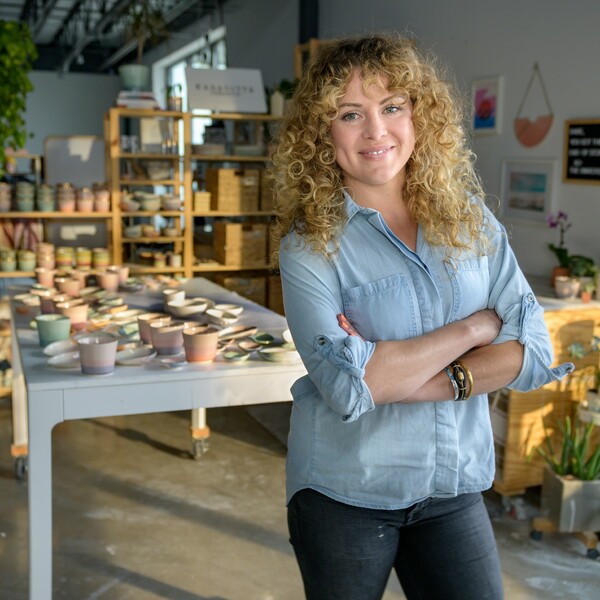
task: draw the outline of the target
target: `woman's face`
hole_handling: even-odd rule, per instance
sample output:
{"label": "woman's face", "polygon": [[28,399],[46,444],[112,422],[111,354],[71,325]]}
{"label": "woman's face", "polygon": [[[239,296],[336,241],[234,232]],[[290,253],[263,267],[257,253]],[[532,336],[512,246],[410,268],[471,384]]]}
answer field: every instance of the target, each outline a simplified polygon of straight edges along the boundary
{"label": "woman's face", "polygon": [[404,183],[406,165],[414,149],[415,137],[412,115],[412,103],[404,93],[387,90],[384,84],[372,84],[364,91],[359,73],[355,72],[351,79],[346,93],[338,103],[339,113],[332,123],[330,133],[336,152],[336,160],[344,175],[344,184],[356,190],[372,186],[398,186],[401,190]]}

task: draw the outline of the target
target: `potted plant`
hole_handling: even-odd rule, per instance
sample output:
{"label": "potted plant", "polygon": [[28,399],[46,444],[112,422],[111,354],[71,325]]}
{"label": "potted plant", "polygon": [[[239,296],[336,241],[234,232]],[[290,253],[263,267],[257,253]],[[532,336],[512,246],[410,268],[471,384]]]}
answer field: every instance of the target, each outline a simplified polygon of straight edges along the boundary
{"label": "potted plant", "polygon": [[154,43],[162,39],[166,39],[169,34],[161,5],[159,2],[151,0],[134,0],[127,8],[125,12],[126,31],[129,38],[137,41],[137,60],[135,64],[127,64],[119,67],[119,73],[123,82],[124,90],[142,91],[149,89],[150,68],[142,63],[142,59],[145,46],[148,40]]}
{"label": "potted plant", "polygon": [[26,107],[26,96],[33,88],[28,75],[37,56],[37,51],[26,23],[0,20],[0,78],[0,177],[5,173],[7,162],[7,148],[15,150],[25,147],[27,133],[23,117]]}
{"label": "potted plant", "polygon": [[552,436],[544,424],[545,437],[543,446],[536,449],[546,462],[542,484],[541,509],[559,532],[592,532],[600,530],[600,452],[600,445],[593,442],[595,423],[584,423],[579,420],[573,422],[568,415],[559,425],[560,444],[555,447]]}

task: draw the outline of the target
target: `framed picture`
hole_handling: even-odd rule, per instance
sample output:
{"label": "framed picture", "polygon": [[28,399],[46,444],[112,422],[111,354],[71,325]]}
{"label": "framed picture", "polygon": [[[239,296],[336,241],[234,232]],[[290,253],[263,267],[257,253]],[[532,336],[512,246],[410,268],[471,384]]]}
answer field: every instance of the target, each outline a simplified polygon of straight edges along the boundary
{"label": "framed picture", "polygon": [[501,130],[502,98],[503,77],[501,76],[474,80],[472,84],[473,123],[473,132],[475,136],[499,134]]}
{"label": "framed picture", "polygon": [[553,210],[553,185],[555,160],[515,160],[504,160],[502,167],[501,191],[502,211],[504,217],[514,219],[538,222],[545,222],[547,214]]}

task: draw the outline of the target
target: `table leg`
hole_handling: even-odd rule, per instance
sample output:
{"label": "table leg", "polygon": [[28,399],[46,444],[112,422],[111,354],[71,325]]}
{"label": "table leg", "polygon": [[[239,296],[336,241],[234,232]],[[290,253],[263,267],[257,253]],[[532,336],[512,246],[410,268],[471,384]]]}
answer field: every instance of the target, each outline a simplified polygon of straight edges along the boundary
{"label": "table leg", "polygon": [[208,442],[210,435],[210,429],[207,425],[206,418],[206,408],[196,408],[191,410],[192,451],[193,459],[199,460],[209,448]]}
{"label": "table leg", "polygon": [[52,428],[63,420],[62,392],[55,391],[38,394],[29,391],[29,462],[28,485],[29,509],[29,570],[30,580],[29,597],[33,600],[51,600],[52,594]]}
{"label": "table leg", "polygon": [[16,341],[16,328],[13,318],[11,321],[11,343],[14,350],[12,354],[12,368],[13,372],[12,387],[12,408],[13,434],[12,455],[15,457],[27,454],[28,435],[27,424],[27,396],[18,347]]}

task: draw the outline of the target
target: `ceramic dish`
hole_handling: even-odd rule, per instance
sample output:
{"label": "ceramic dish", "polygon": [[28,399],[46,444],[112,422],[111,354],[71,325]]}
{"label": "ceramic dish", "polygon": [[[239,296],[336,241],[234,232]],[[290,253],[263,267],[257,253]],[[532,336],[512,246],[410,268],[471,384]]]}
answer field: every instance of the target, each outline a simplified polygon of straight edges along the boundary
{"label": "ceramic dish", "polygon": [[242,351],[229,350],[222,353],[224,360],[234,362],[241,362],[246,361],[250,357],[250,353]]}
{"label": "ceramic dish", "polygon": [[69,352],[58,354],[49,358],[47,362],[48,365],[57,368],[73,368],[80,367],[80,359],[78,350]]}
{"label": "ceramic dish", "polygon": [[52,342],[46,346],[43,350],[44,354],[50,357],[69,352],[75,351],[77,347],[77,342],[73,339],[66,339]]}
{"label": "ceramic dish", "polygon": [[146,287],[143,282],[135,278],[128,278],[126,281],[121,283],[119,287],[124,291],[130,292],[134,292],[141,291]]}
{"label": "ceramic dish", "polygon": [[139,366],[156,356],[156,352],[150,345],[146,345],[133,348],[128,348],[117,352],[115,359],[116,364],[127,366]]}
{"label": "ceramic dish", "polygon": [[209,301],[204,298],[196,297],[198,298],[188,298],[181,300],[176,300],[168,302],[166,306],[166,311],[178,318],[185,318],[200,315],[209,307]]}
{"label": "ceramic dish", "polygon": [[219,303],[221,304],[215,304],[213,308],[217,310],[223,311],[237,316],[241,315],[244,309],[241,305],[229,304]]}
{"label": "ceramic dish", "polygon": [[250,353],[261,348],[261,345],[251,339],[247,340],[239,340],[237,344],[240,349],[247,353]]}
{"label": "ceramic dish", "polygon": [[237,322],[239,318],[238,316],[231,313],[219,310],[215,308],[208,308],[204,313],[208,321],[223,326],[231,325]]}
{"label": "ceramic dish", "polygon": [[293,344],[293,339],[291,335],[290,329],[286,329],[282,332],[281,336],[284,342],[289,344]]}
{"label": "ceramic dish", "polygon": [[281,347],[268,347],[266,348],[262,348],[258,350],[258,354],[262,359],[273,362],[287,363],[296,362],[301,358],[297,351],[288,349]]}
{"label": "ceramic dish", "polygon": [[79,296],[87,296],[95,293],[102,289],[101,288],[96,286],[89,286],[80,290],[79,294],[81,295]]}
{"label": "ceramic dish", "polygon": [[260,346],[264,346],[271,345],[275,341],[273,336],[267,333],[261,332],[262,333],[257,333],[249,336],[251,340],[260,345]]}
{"label": "ceramic dish", "polygon": [[247,337],[256,333],[258,328],[254,326],[236,325],[234,326],[227,327],[219,331],[219,338],[222,340],[229,340]]}
{"label": "ceramic dish", "polygon": [[164,368],[175,369],[180,368],[187,364],[186,360],[185,355],[177,355],[161,358],[159,361]]}

